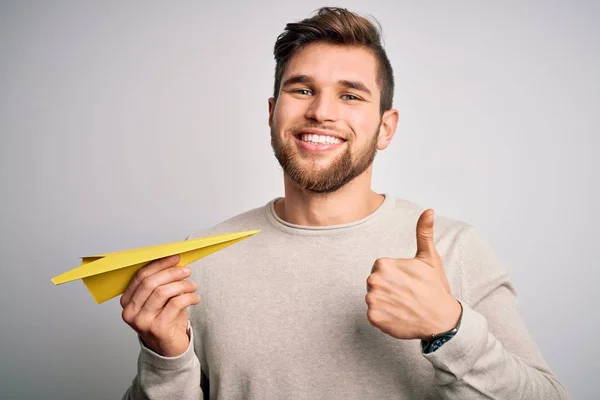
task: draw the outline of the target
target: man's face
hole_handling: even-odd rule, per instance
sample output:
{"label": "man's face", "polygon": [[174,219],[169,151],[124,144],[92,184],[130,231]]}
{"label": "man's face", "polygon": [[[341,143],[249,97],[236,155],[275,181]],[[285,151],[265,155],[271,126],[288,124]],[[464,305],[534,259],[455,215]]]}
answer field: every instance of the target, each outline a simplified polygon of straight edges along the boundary
{"label": "man's face", "polygon": [[372,163],[378,148],[385,148],[391,138],[381,138],[380,90],[377,83],[377,65],[375,57],[368,51],[360,48],[317,43],[305,47],[290,60],[282,77],[279,97],[277,102],[270,98],[269,105],[272,145],[275,155],[285,172],[299,188],[319,193],[329,193],[337,190],[365,171]]}

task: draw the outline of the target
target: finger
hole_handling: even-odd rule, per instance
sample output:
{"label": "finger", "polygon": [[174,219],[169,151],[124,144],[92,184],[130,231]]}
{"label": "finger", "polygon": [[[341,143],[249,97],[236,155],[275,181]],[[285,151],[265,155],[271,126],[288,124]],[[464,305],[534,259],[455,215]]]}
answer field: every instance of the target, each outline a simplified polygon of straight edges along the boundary
{"label": "finger", "polygon": [[392,309],[402,307],[406,301],[400,296],[393,292],[389,293],[378,291],[369,291],[365,296],[365,301],[369,308],[386,310],[384,309]]}
{"label": "finger", "polygon": [[433,261],[438,255],[434,242],[434,210],[428,209],[422,213],[417,222],[416,232],[417,250],[415,258],[421,259],[423,261]]}
{"label": "finger", "polygon": [[175,320],[180,314],[184,310],[189,306],[199,304],[201,300],[199,295],[196,293],[187,293],[171,298],[157,317],[158,322],[166,324]]}
{"label": "finger", "polygon": [[158,286],[147,299],[142,308],[141,313],[148,313],[152,315],[158,314],[172,298],[189,293],[194,293],[198,286],[196,283],[188,280],[182,280]]}
{"label": "finger", "polygon": [[172,256],[156,260],[151,262],[145,266],[138,270],[126,288],[120,299],[120,303],[123,308],[130,302],[133,295],[142,281],[148,277],[168,268],[174,267],[179,261],[179,255]]}
{"label": "finger", "polygon": [[139,284],[137,286],[126,307],[130,309],[129,313],[137,314],[145,304],[148,299],[157,288],[170,283],[184,280],[190,276],[191,272],[189,267],[170,267],[172,268],[165,269],[147,277]]}
{"label": "finger", "polygon": [[394,286],[394,282],[402,282],[401,276],[399,279],[400,274],[395,274],[392,276],[386,276],[380,273],[373,273],[367,278],[366,282],[367,292],[379,292],[391,294],[396,290]]}
{"label": "finger", "polygon": [[412,258],[379,258],[374,261],[370,274],[379,273],[386,275],[395,275],[398,271],[403,269],[404,265],[411,263]]}
{"label": "finger", "polygon": [[391,258],[379,258],[374,261],[371,271],[371,275],[378,272],[382,272],[386,270],[391,269],[390,265],[391,266],[395,264],[395,261]]}
{"label": "finger", "polygon": [[385,310],[381,309],[369,308],[367,311],[367,318],[370,324],[375,327],[379,328],[381,330],[385,329],[384,326],[388,324],[392,317],[392,315]]}

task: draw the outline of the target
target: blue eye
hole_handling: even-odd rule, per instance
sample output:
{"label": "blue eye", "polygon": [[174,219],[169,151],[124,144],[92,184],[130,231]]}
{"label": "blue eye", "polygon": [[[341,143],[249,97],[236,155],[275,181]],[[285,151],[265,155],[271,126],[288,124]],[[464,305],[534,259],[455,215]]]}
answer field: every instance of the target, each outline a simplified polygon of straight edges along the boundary
{"label": "blue eye", "polygon": [[295,93],[303,95],[311,95],[312,93],[307,89],[296,89],[298,90],[294,90],[294,94]]}

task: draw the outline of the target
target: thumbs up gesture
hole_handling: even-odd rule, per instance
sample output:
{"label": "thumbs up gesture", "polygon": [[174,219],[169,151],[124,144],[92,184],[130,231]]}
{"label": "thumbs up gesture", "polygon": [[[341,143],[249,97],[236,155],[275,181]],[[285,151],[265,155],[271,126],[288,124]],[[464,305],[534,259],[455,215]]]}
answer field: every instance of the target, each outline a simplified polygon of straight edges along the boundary
{"label": "thumbs up gesture", "polygon": [[461,307],[457,300],[453,298],[447,278],[445,274],[442,260],[434,244],[434,211],[429,209],[422,213],[418,220],[416,230],[417,250],[414,258],[407,259],[381,258],[376,260],[367,281],[367,292],[365,300],[368,306],[367,316],[370,323],[388,335],[400,339],[418,339],[427,340],[434,334],[442,333],[455,327],[460,317]]}

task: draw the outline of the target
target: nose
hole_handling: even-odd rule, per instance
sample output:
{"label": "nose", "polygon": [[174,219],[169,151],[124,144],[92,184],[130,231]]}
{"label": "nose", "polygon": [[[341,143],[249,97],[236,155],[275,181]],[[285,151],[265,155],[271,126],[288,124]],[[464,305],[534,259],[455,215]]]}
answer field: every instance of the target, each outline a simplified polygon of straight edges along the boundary
{"label": "nose", "polygon": [[337,105],[335,99],[328,95],[324,93],[320,93],[314,96],[307,109],[305,115],[306,118],[317,122],[336,122],[338,115]]}

